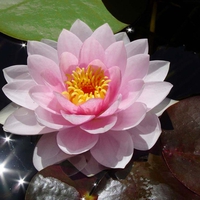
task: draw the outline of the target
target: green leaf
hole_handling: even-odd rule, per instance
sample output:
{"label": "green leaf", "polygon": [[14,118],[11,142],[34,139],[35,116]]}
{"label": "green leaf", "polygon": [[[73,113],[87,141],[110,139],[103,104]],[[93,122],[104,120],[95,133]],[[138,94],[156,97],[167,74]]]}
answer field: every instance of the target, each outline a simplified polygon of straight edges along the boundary
{"label": "green leaf", "polygon": [[176,178],[192,191],[200,195],[200,181],[199,177],[200,171],[200,96],[196,96],[183,100],[167,109],[167,112],[171,120],[172,124],[174,128],[173,130],[164,130],[161,136],[161,139],[163,147],[162,153],[169,168]]}
{"label": "green leaf", "polygon": [[119,31],[125,27],[126,25],[120,22],[111,15],[103,4],[101,0],[58,0],[60,1],[52,0],[43,0],[45,1],[37,0],[7,0],[5,1],[0,1],[0,31],[5,34],[18,39],[25,40],[40,40],[43,38],[57,40],[59,34],[63,28],[69,29],[72,23],[77,19],[79,19],[87,23],[93,30],[104,23],[108,23],[115,32]]}

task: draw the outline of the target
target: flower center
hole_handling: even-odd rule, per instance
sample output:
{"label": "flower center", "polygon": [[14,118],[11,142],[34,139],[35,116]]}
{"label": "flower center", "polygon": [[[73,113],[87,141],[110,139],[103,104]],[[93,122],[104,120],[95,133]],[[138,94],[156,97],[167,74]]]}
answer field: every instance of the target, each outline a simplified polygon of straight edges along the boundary
{"label": "flower center", "polygon": [[106,94],[108,88],[108,84],[111,80],[110,81],[106,75],[105,77],[104,71],[101,67],[95,68],[97,67],[88,66],[88,68],[86,69],[77,67],[75,71],[72,72],[72,74],[66,74],[67,78],[67,81],[65,82],[66,86],[66,91],[63,91],[62,94],[64,96],[76,105],[79,105],[83,103],[92,98],[104,98]]}

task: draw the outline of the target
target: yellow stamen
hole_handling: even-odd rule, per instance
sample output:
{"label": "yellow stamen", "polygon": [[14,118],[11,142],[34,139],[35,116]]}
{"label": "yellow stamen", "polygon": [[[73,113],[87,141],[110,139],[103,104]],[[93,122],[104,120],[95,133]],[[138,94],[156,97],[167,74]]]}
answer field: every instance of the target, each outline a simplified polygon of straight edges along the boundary
{"label": "yellow stamen", "polygon": [[87,69],[77,67],[75,71],[72,72],[72,74],[66,74],[67,80],[65,83],[66,87],[66,91],[62,91],[62,95],[76,105],[79,105],[87,101],[92,98],[100,98],[104,99],[105,96],[107,91],[108,87],[110,81],[106,75],[105,77],[104,71],[101,67],[95,68],[89,65]]}

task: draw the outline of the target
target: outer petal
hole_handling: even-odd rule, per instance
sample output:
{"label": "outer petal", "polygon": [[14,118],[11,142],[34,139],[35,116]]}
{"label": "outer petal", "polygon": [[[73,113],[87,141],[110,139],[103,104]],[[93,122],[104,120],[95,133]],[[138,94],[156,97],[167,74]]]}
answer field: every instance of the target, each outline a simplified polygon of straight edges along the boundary
{"label": "outer petal", "polygon": [[53,129],[58,130],[62,128],[70,127],[74,127],[72,126],[74,125],[64,119],[62,116],[63,115],[52,113],[46,110],[41,107],[38,107],[35,111],[36,116],[38,121],[44,125]]}
{"label": "outer petal", "polygon": [[149,66],[149,55],[145,54],[141,54],[128,58],[127,63],[127,65],[125,73],[123,79],[123,83],[121,84],[125,84],[130,80],[137,79],[141,79],[145,77],[148,72]]}
{"label": "outer petal", "polygon": [[2,124],[4,124],[6,120],[9,116],[10,115],[16,110],[21,107],[16,104],[12,102],[9,104],[0,111],[0,124],[4,125]]}
{"label": "outer petal", "polygon": [[40,75],[44,72],[49,71],[61,80],[61,77],[59,68],[57,64],[53,61],[43,56],[37,55],[30,55],[28,58],[28,65],[29,71],[33,79],[39,84],[44,84],[43,79]]}
{"label": "outer petal", "polygon": [[113,116],[110,116],[102,118],[96,118],[80,126],[80,128],[89,133],[94,134],[99,134],[104,133],[111,129],[115,124],[117,120],[117,117],[115,115],[111,115]]}
{"label": "outer petal", "polygon": [[115,37],[116,41],[123,41],[125,45],[126,44],[130,43],[130,40],[127,34],[125,33],[127,32],[121,32],[116,34],[115,33]]}
{"label": "outer petal", "polygon": [[154,61],[150,61],[149,70],[147,75],[144,79],[145,82],[154,81],[163,81],[167,75],[169,68],[170,63],[166,61],[162,61],[156,60]]}
{"label": "outer petal", "polygon": [[147,39],[138,39],[140,40],[135,40],[130,43],[129,43],[125,46],[126,48],[127,53],[127,57],[129,57],[139,54],[147,54],[148,52],[148,43]]}
{"label": "outer petal", "polygon": [[125,44],[121,41],[117,42],[116,42],[109,46],[105,51],[105,62],[108,67],[118,66],[120,69],[123,75],[126,68],[127,58],[126,51],[124,45]]}
{"label": "outer petal", "polygon": [[71,155],[66,154],[62,151],[60,149],[57,144],[56,139],[56,137],[57,133],[48,133],[50,134],[46,134],[41,137],[35,148],[33,156],[33,163],[36,169],[39,171],[43,169],[48,166],[59,163],[71,157]]}
{"label": "outer petal", "polygon": [[96,40],[100,41],[99,42],[103,47],[105,49],[109,46],[116,41],[115,38],[115,37],[109,25],[107,24],[105,24],[101,26],[96,29],[92,35],[92,38],[93,36]]}
{"label": "outer petal", "polygon": [[94,175],[106,169],[107,168],[103,166],[98,163],[93,157],[90,153],[89,151],[82,154],[78,155],[77,155],[68,159],[68,160],[71,164],[75,166],[78,171],[72,171],[72,173],[68,174],[71,176],[77,173],[78,172],[80,172],[84,174],[89,177]]}
{"label": "outer petal", "polygon": [[54,48],[44,43],[37,41],[28,41],[27,45],[27,49],[28,55],[30,55],[37,54],[48,58],[52,60],[56,63],[58,64],[58,59],[57,50]]}
{"label": "outer petal", "polygon": [[100,43],[95,39],[91,37],[84,42],[82,47],[81,50],[80,54],[80,58],[79,63],[80,61],[80,67],[87,67],[89,63],[96,59],[98,59],[104,62],[105,56],[104,50]]}
{"label": "outer petal", "polygon": [[76,171],[72,171],[72,174],[71,173],[68,175],[73,176],[71,175],[75,174],[79,172],[84,169],[84,168],[87,164],[86,156],[84,156],[88,153],[87,152],[82,154],[76,155],[68,159],[68,161],[78,170]]}
{"label": "outer petal", "polygon": [[32,79],[29,73],[27,65],[13,65],[15,66],[11,66],[3,69],[4,76],[6,80],[8,83],[18,80],[30,80]]}
{"label": "outer petal", "polygon": [[83,42],[89,37],[91,36],[93,32],[89,26],[85,23],[82,21],[78,19],[78,20],[75,21],[72,25],[70,29],[71,32],[73,33]]}
{"label": "outer petal", "polygon": [[122,101],[120,103],[118,108],[121,110],[125,110],[126,109],[131,105],[134,103],[141,93],[144,85],[144,81],[139,79],[137,79],[135,80],[130,81],[125,85],[124,85],[120,88],[120,92],[122,95]]}
{"label": "outer petal", "polygon": [[31,97],[38,105],[47,110],[54,113],[60,113],[60,110],[62,110],[62,108],[61,106],[55,97],[53,92],[47,87],[45,86],[38,85],[31,88],[29,92]]}
{"label": "outer petal", "polygon": [[115,125],[112,129],[113,130],[126,130],[138,125],[144,118],[146,114],[146,106],[144,104],[136,102],[125,110],[122,111],[117,113],[117,121]]}
{"label": "outer petal", "polygon": [[105,167],[96,161],[93,157],[89,152],[87,154],[87,151],[85,156],[87,160],[87,163],[81,171],[84,174],[89,177],[94,175],[106,169],[106,167]]}
{"label": "outer petal", "polygon": [[97,143],[90,151],[93,157],[101,164],[107,167],[114,168],[124,168],[130,160],[133,154],[133,143],[131,139],[131,137],[127,131],[110,131],[108,132],[100,135]]}
{"label": "outer petal", "polygon": [[58,41],[57,47],[58,53],[58,58],[60,58],[61,54],[64,52],[69,52],[76,56],[78,59],[79,55],[79,54],[82,44],[81,40],[74,34],[73,33],[69,31],[64,29],[59,36]]}
{"label": "outer petal", "polygon": [[60,93],[64,91],[65,90],[64,83],[56,76],[55,75],[55,74],[50,71],[46,71],[42,73],[41,76],[43,79],[44,84],[53,91],[60,92]]}
{"label": "outer petal", "polygon": [[53,40],[47,39],[41,39],[41,43],[42,41],[43,43],[48,45],[54,48],[55,49],[57,49],[57,42]]}
{"label": "outer petal", "polygon": [[151,109],[155,107],[157,105],[164,100],[164,99],[168,94],[172,87],[172,84],[167,82],[147,82],[149,83],[145,83],[145,85],[143,91],[140,96],[137,100],[137,102],[141,102],[147,105],[147,108]]}
{"label": "outer petal", "polygon": [[109,106],[107,110],[105,110],[100,116],[99,114],[99,118],[109,116],[115,113],[117,110],[121,101],[121,95],[119,95],[118,99],[110,106]]}
{"label": "outer petal", "polygon": [[34,81],[28,81],[24,80],[22,81],[17,81],[9,83],[2,88],[3,91],[7,97],[15,103],[26,108],[34,110],[32,109],[34,109],[38,106],[37,105],[32,99],[29,94],[29,90],[36,85]]}
{"label": "outer petal", "polygon": [[79,125],[89,121],[95,117],[95,115],[83,115],[71,114],[67,114],[62,111],[61,112],[62,116],[69,122],[72,124],[77,125]]}
{"label": "outer petal", "polygon": [[8,117],[3,127],[5,131],[10,132],[15,134],[24,135],[34,135],[47,133],[55,131],[55,130],[44,126],[38,123],[37,119],[36,121],[35,113],[32,111],[22,107],[18,109]]}
{"label": "outer petal", "polygon": [[144,119],[138,126],[128,130],[131,134],[132,140],[133,138],[134,147],[135,149],[142,150],[148,150],[153,147],[154,143],[155,144],[161,133],[161,127],[160,122],[158,118],[155,114],[149,113],[148,112],[146,116]]}
{"label": "outer petal", "polygon": [[87,151],[93,147],[96,143],[98,140],[99,136],[90,134],[84,131],[79,128],[75,127],[75,128],[64,129],[60,131],[59,132],[57,136],[57,141],[58,145],[62,151],[68,154],[74,155],[82,153]]}
{"label": "outer petal", "polygon": [[151,112],[156,114],[157,116],[161,116],[164,111],[169,107],[178,102],[178,101],[172,99],[166,98],[162,101],[162,102],[152,109]]}

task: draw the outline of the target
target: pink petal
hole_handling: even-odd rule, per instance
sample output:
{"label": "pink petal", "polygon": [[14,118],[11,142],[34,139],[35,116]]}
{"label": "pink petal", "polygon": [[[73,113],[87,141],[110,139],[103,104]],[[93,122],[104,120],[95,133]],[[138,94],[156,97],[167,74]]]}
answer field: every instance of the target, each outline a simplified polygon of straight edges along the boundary
{"label": "pink petal", "polygon": [[82,48],[81,47],[80,58],[80,67],[87,67],[89,63],[96,59],[98,59],[104,62],[104,59],[105,55],[104,50],[100,43],[95,39],[91,37],[84,42]]}
{"label": "pink petal", "polygon": [[99,98],[92,98],[90,99],[84,103],[79,106],[78,107],[78,111],[76,111],[80,114],[87,115],[97,115],[102,111],[103,107],[102,108],[103,103],[103,99]]}
{"label": "pink petal", "polygon": [[64,83],[60,81],[62,80],[60,79],[59,78],[55,76],[55,74],[50,71],[46,71],[42,73],[41,76],[43,79],[44,84],[53,91],[60,92],[60,93],[64,91],[65,89]]}
{"label": "pink petal", "polygon": [[[74,166],[75,166],[75,167],[79,172],[84,169],[84,168],[87,164],[87,160],[86,159],[85,154],[87,154],[87,152],[82,154],[76,155],[68,159],[69,162]],[[69,174],[72,175],[74,174]],[[76,171],[75,173],[77,173]]]}
{"label": "pink petal", "polygon": [[58,65],[53,61],[45,57],[38,55],[30,55],[28,58],[28,65],[29,71],[33,79],[39,84],[45,84],[43,83],[43,79],[40,75],[43,73],[48,72],[46,71],[51,71],[54,75],[60,79],[61,79],[61,77]]}
{"label": "pink petal", "polygon": [[141,54],[128,58],[127,63],[127,65],[125,73],[123,77],[123,83],[121,84],[126,84],[129,80],[138,79],[143,79],[146,75],[148,73],[149,65],[149,55],[145,54]]}
{"label": "pink petal", "polygon": [[83,115],[71,114],[67,114],[62,111],[61,112],[62,116],[69,122],[72,124],[77,125],[79,125],[89,121],[95,117],[95,115]]}
{"label": "pink petal", "polygon": [[2,89],[5,94],[10,100],[19,105],[26,108],[33,110],[37,107],[37,105],[30,96],[29,94],[29,90],[36,85],[34,81],[20,80],[21,81],[17,81],[6,84]]}
{"label": "pink petal", "polygon": [[109,67],[118,66],[120,69],[123,75],[126,68],[127,59],[126,50],[122,41],[121,41],[111,44],[105,51],[105,62],[108,68]]}
{"label": "pink petal", "polygon": [[148,52],[148,43],[147,39],[137,39],[139,40],[135,40],[130,43],[129,43],[125,46],[126,48],[127,53],[127,57],[129,57],[139,54],[147,54]]}
{"label": "pink petal", "polygon": [[149,70],[147,75],[144,79],[145,82],[154,81],[163,81],[167,75],[169,68],[170,63],[166,61],[160,61],[156,60],[154,61],[150,61]]}
{"label": "pink petal", "polygon": [[85,174],[86,176],[90,177],[106,169],[107,169],[107,168],[103,166],[94,159],[92,155],[88,152],[87,152],[83,155],[85,155],[85,159],[87,160],[87,163],[81,171],[81,173]]}
{"label": "pink petal", "polygon": [[63,108],[60,110],[63,110],[69,113],[76,114],[78,111],[78,106],[77,106],[67,99],[61,94],[55,92],[54,94],[57,100],[61,106]]}
{"label": "pink petal", "polygon": [[4,125],[2,124],[4,124],[6,120],[9,116],[10,115],[16,110],[21,107],[16,104],[12,102],[10,103],[0,111],[0,124]]}
{"label": "pink petal", "polygon": [[54,94],[51,89],[50,89],[46,86],[37,85],[32,88],[31,88],[29,92],[31,97],[38,105],[47,110],[54,113],[60,113],[60,111],[62,108],[61,106],[55,97]]}
{"label": "pink petal", "polygon": [[121,32],[119,33],[118,33],[114,35],[117,42],[118,41],[123,41],[125,45],[126,44],[130,43],[130,40],[128,36],[125,32]]}
{"label": "pink petal", "polygon": [[136,102],[129,107],[127,109],[117,113],[117,121],[112,130],[126,130],[136,126],[143,120],[146,114],[146,106],[144,104]]}
{"label": "pink petal", "polygon": [[134,148],[140,150],[148,150],[153,147],[154,143],[155,144],[159,137],[161,133],[161,127],[160,122],[158,118],[155,114],[149,113],[147,113],[147,114],[143,121],[137,126],[127,131],[131,133],[131,136],[134,144]]}
{"label": "pink petal", "polygon": [[113,116],[110,116],[102,118],[96,118],[80,126],[80,128],[89,133],[94,134],[99,134],[104,133],[111,129],[115,124],[117,120],[117,117],[115,115],[111,115]]}
{"label": "pink petal", "polygon": [[152,109],[151,112],[156,114],[157,116],[161,116],[164,111],[169,107],[173,105],[179,101],[177,101],[172,99],[166,98],[162,101],[162,102]]}
{"label": "pink petal", "polygon": [[58,41],[57,48],[58,52],[58,56],[60,59],[61,54],[64,52],[69,52],[71,53],[78,58],[79,56],[79,54],[82,44],[81,40],[74,34],[71,32],[67,30],[63,29],[63,30],[59,36]]}
{"label": "pink petal", "polygon": [[72,25],[70,29],[71,32],[73,33],[83,42],[89,37],[91,36],[93,32],[92,31],[91,29],[87,24],[82,21],[78,19],[78,20],[75,21]]}
{"label": "pink petal", "polygon": [[[103,166],[98,163],[93,157],[90,153],[89,151],[82,154],[74,156],[68,159],[69,162],[76,167],[77,170],[89,177],[94,175],[106,169],[107,168]],[[76,171],[74,173],[70,173],[70,176],[74,175],[74,174],[78,172]]]}
{"label": "pink petal", "polygon": [[39,171],[43,169],[48,166],[59,163],[71,157],[71,155],[66,154],[62,151],[60,149],[57,144],[56,137],[57,133],[48,133],[50,134],[46,134],[41,137],[35,148],[33,156],[33,163],[36,169]]}
{"label": "pink petal", "polygon": [[120,67],[113,66],[115,67],[112,67],[108,69],[109,77],[109,79],[112,81],[109,83],[109,87],[106,94],[104,101],[105,105],[112,105],[110,104],[114,102],[112,101],[115,101],[119,91],[121,83],[121,72],[119,68]]}
{"label": "pink petal", "polygon": [[92,37],[93,37],[97,40],[98,40],[100,44],[101,44],[104,49],[105,49],[113,43],[115,42],[115,37],[109,25],[107,24],[105,24],[101,26],[96,29],[92,35]]}
{"label": "pink petal", "polygon": [[154,108],[157,105],[164,100],[164,99],[168,94],[170,91],[172,87],[172,84],[167,82],[147,82],[149,83],[145,83],[144,88],[141,94],[137,100],[137,102],[141,102],[147,105],[147,108],[150,109]]}
{"label": "pink petal", "polygon": [[15,66],[11,66],[3,69],[4,76],[6,80],[8,83],[12,82],[16,80],[30,80],[32,79],[29,73],[27,65],[13,65]]}
{"label": "pink petal", "polygon": [[36,119],[35,114],[34,112],[25,108],[22,107],[18,109],[8,117],[4,125],[4,130],[8,132],[21,135],[34,135],[43,134],[55,131],[55,130],[44,126],[39,123],[38,122]]}
{"label": "pink petal", "polygon": [[36,116],[38,121],[44,125],[53,129],[58,130],[62,128],[71,127],[73,127],[73,124],[70,123],[63,118],[62,115],[58,114],[52,113],[46,110],[41,107],[38,107],[35,111]]}
{"label": "pink petal", "polygon": [[107,167],[112,168],[124,168],[130,160],[132,158],[133,152],[133,142],[132,142],[130,134],[126,131],[110,131],[108,132],[100,135],[99,138],[98,142],[96,144],[90,151],[93,157],[101,164]]}
{"label": "pink petal", "polygon": [[99,116],[100,118],[103,117],[109,116],[113,114],[117,111],[118,108],[121,100],[121,96],[120,94],[118,98],[111,106],[107,107],[109,108],[107,109],[100,115]]}
{"label": "pink petal", "polygon": [[71,155],[74,154],[79,154],[87,151],[93,147],[96,143],[98,140],[99,136],[97,135],[90,134],[84,131],[79,128],[75,127],[75,128],[64,129],[59,131],[57,137],[57,142],[60,149],[64,152]]}
{"label": "pink petal", "polygon": [[32,55],[37,54],[48,58],[52,60],[56,63],[58,64],[58,59],[57,50],[50,46],[41,42],[37,41],[28,41],[27,45],[27,49],[28,55]]}
{"label": "pink petal", "polygon": [[126,109],[131,105],[134,103],[141,93],[144,85],[144,81],[139,79],[135,79],[135,80],[130,81],[125,85],[120,88],[120,92],[122,95],[122,101],[120,103],[118,108],[121,110],[125,110]]}
{"label": "pink petal", "polygon": [[60,59],[60,69],[62,76],[63,81],[66,81],[67,79],[66,73],[67,74],[72,74],[73,70],[75,70],[75,69],[78,65],[78,59],[72,54],[68,52],[63,52],[65,53],[61,54]]}
{"label": "pink petal", "polygon": [[41,39],[41,43],[42,41],[43,43],[48,45],[54,48],[55,49],[57,49],[57,42],[53,40],[47,39]]}
{"label": "pink petal", "polygon": [[93,68],[97,68],[101,67],[102,70],[106,71],[107,70],[107,66],[105,66],[105,65],[101,60],[97,59],[94,60],[88,64],[88,67],[85,68],[88,68],[90,66],[93,66]]}

